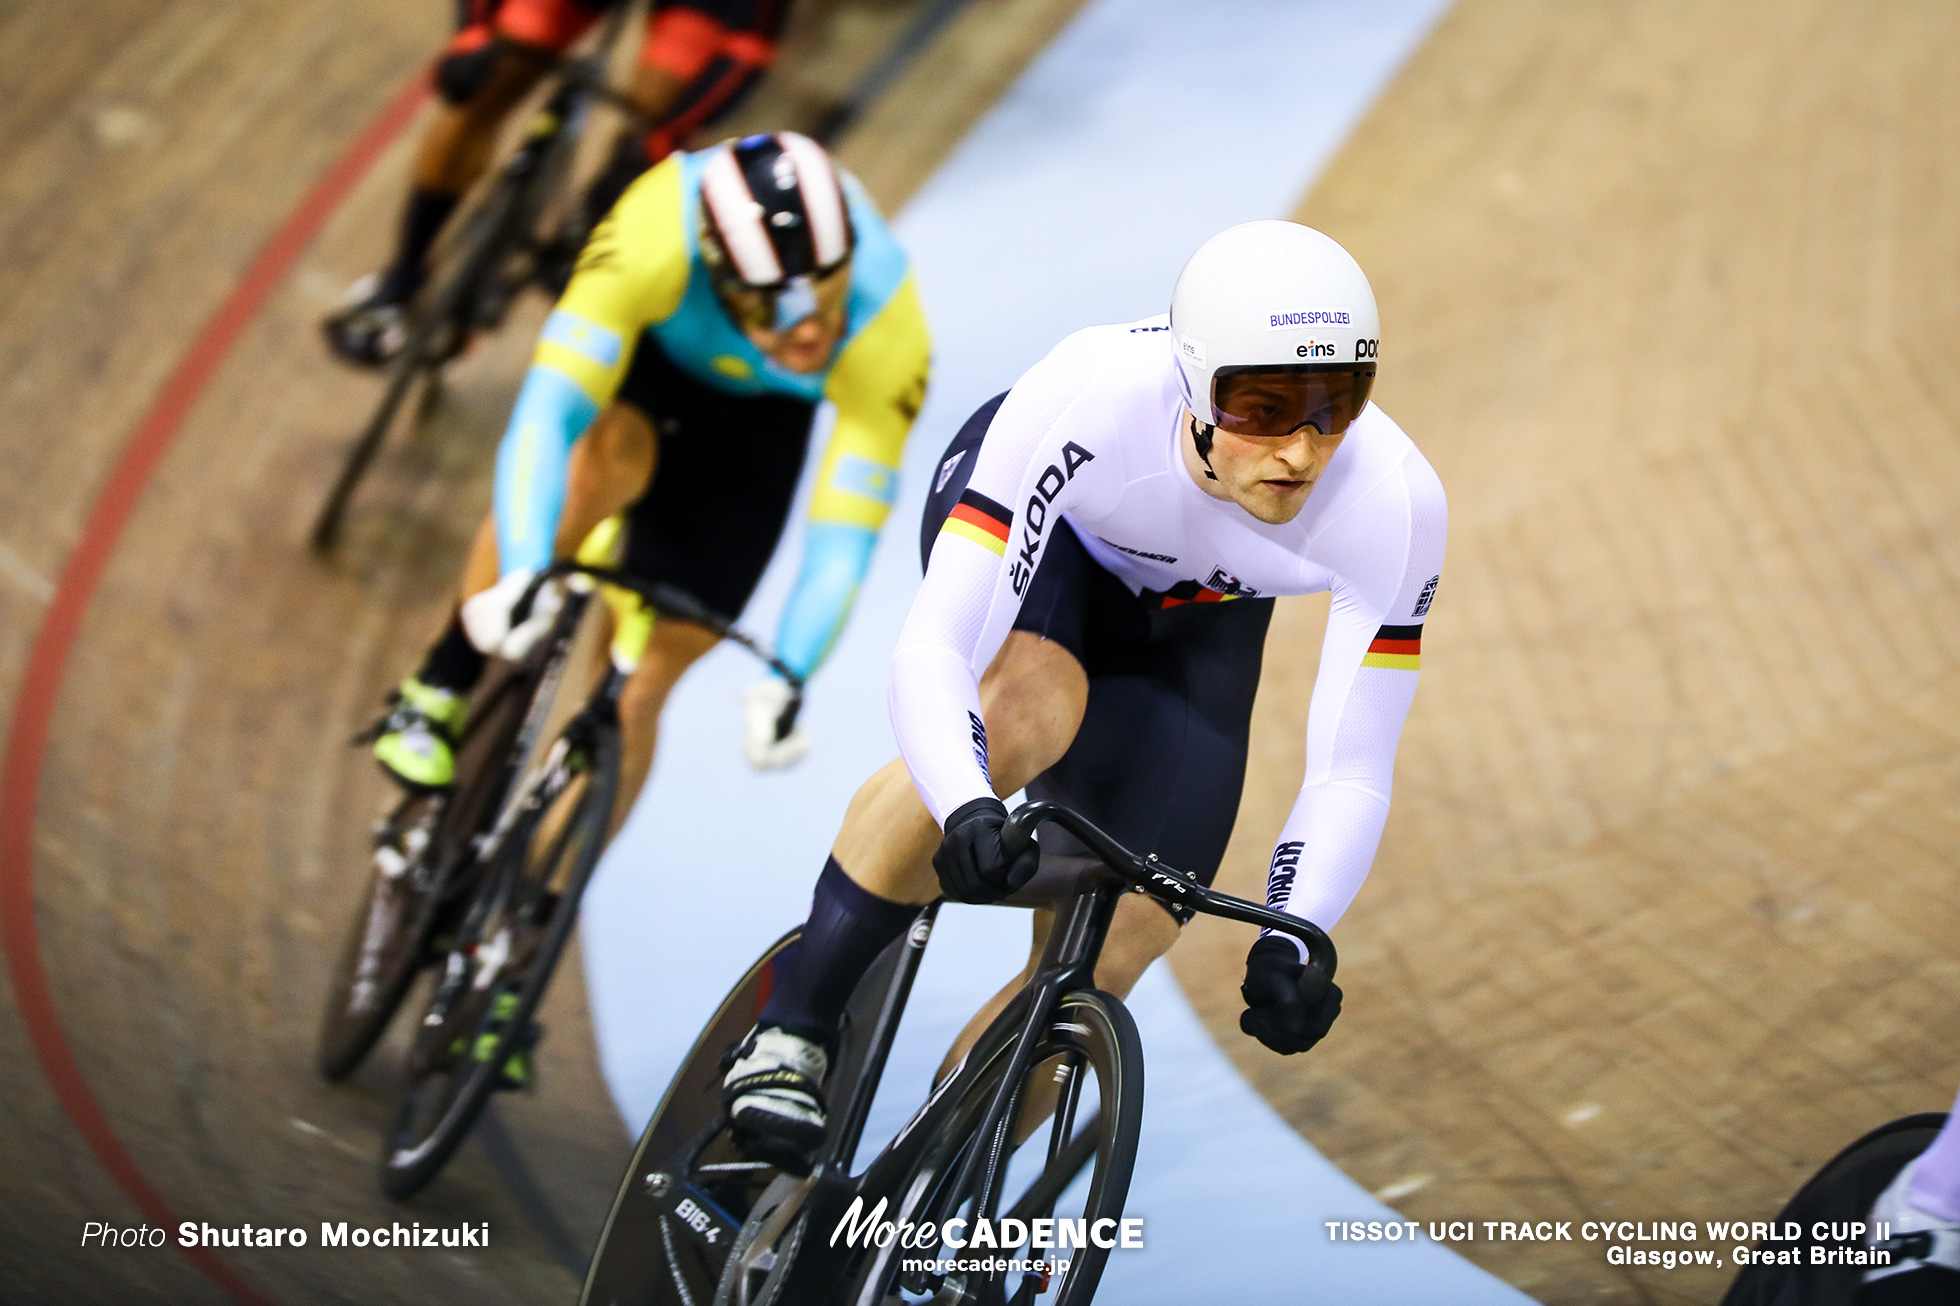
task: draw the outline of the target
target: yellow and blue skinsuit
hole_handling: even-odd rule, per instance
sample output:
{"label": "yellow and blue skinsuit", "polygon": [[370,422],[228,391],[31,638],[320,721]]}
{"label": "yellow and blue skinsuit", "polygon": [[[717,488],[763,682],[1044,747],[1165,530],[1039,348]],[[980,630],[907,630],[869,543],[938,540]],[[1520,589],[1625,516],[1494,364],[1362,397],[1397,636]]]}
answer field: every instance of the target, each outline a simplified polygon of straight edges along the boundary
{"label": "yellow and blue skinsuit", "polygon": [[[844,332],[824,370],[804,375],[776,366],[741,333],[719,303],[698,249],[696,218],[704,152],[672,156],[631,185],[582,251],[577,271],[545,327],[498,453],[495,512],[501,572],[549,566],[566,493],[567,463],[572,445],[619,389],[642,331],[650,335],[678,368],[710,387],[735,395],[774,394],[835,405],[835,422],[811,498],[805,557],[777,633],[777,655],[803,677],[819,665],[842,629],[896,492],[902,447],[923,399],[930,361],[929,334],[906,257],[856,179],[840,174],[855,235]],[[739,476],[741,432],[729,432],[730,476]]]}

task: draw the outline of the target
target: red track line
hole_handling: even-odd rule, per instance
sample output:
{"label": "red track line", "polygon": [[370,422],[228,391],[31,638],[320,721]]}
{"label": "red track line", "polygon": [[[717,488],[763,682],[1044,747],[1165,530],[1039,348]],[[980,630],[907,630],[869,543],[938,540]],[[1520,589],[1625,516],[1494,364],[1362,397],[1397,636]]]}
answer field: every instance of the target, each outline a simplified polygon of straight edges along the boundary
{"label": "red track line", "polygon": [[[427,94],[426,74],[418,73],[387,105],[285,219],[190,345],[118,458],[63,569],[29,655],[16,700],[0,774],[0,938],[19,1013],[58,1100],[103,1166],[146,1217],[173,1235],[178,1218],[125,1150],[85,1080],[64,1034],[42,961],[34,905],[33,872],[34,824],[46,745],[66,663],[113,551],[140,496],[192,407],[252,319],[337,205],[408,124]],[[240,1304],[264,1306],[265,1300],[209,1249],[191,1248],[183,1252],[196,1267]]]}

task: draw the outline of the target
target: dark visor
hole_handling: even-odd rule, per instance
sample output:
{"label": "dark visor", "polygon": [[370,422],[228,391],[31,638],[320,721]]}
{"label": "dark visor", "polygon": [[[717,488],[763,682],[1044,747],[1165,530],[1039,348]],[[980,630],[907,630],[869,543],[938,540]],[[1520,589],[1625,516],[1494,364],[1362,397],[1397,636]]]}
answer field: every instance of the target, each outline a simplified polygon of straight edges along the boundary
{"label": "dark visor", "polygon": [[1212,391],[1213,419],[1218,426],[1236,434],[1259,437],[1285,437],[1311,425],[1321,435],[1342,434],[1367,403],[1376,370],[1372,363],[1355,366],[1318,364],[1222,367],[1214,375]]}

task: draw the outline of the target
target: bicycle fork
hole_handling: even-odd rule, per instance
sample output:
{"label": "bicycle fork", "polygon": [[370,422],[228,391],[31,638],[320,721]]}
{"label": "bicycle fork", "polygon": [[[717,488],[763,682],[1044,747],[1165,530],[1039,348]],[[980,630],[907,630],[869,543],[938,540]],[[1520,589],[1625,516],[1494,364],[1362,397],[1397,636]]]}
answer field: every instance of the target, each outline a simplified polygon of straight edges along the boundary
{"label": "bicycle fork", "polygon": [[[1117,890],[1107,885],[1071,900],[1059,914],[1036,975],[1019,1033],[1011,1045],[1008,1067],[993,1094],[951,1184],[946,1189],[950,1199],[938,1216],[951,1216],[978,1177],[974,1218],[993,1220],[997,1214],[1005,1178],[1005,1162],[1021,1106],[1025,1100],[1024,1082],[1035,1064],[1036,1051],[1063,998],[1069,992],[1094,986],[1093,959],[1099,955],[1117,902]],[[1048,1160],[1052,1164],[1063,1156],[1081,1092],[1079,1056],[1064,1057],[1057,1126],[1051,1133]],[[979,1303],[1006,1303],[1004,1276],[988,1275],[980,1285]],[[1015,1295],[1015,1303],[1030,1302],[1044,1284],[1029,1275]]]}

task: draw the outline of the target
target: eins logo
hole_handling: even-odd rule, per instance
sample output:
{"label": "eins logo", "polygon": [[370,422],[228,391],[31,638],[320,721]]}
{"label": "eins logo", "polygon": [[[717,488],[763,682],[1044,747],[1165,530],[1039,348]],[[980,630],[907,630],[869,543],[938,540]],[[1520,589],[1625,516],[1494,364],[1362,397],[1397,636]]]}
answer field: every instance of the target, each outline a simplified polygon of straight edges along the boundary
{"label": "eins logo", "polygon": [[1303,358],[1314,358],[1318,357],[1333,358],[1337,356],[1337,347],[1331,342],[1320,342],[1311,340],[1296,346],[1296,356]]}

